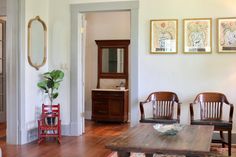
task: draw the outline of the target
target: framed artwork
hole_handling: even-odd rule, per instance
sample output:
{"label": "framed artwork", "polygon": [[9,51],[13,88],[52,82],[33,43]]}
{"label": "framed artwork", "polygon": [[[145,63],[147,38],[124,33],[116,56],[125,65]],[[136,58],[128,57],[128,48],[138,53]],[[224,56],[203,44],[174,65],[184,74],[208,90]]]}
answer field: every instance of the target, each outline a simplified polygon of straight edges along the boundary
{"label": "framed artwork", "polygon": [[183,43],[184,53],[192,54],[205,53],[211,53],[212,49],[212,19],[210,18],[198,18],[194,19],[184,19],[183,22],[183,29],[184,27],[183,34]]}
{"label": "framed artwork", "polygon": [[178,51],[177,41],[178,39],[178,20],[176,19],[163,19],[161,20],[151,20],[150,23],[150,49],[151,53],[158,54],[168,54],[177,53]]}
{"label": "framed artwork", "polygon": [[217,38],[218,48],[218,52],[228,53],[229,52],[236,52],[236,17],[232,18],[218,18],[217,21]]}

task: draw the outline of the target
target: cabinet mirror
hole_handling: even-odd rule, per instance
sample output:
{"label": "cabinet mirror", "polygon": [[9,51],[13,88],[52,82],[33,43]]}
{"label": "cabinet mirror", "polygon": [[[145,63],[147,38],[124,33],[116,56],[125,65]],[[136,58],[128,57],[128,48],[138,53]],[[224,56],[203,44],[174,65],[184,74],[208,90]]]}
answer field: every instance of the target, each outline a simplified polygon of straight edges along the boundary
{"label": "cabinet mirror", "polygon": [[123,73],[124,71],[124,48],[102,48],[102,73]]}
{"label": "cabinet mirror", "polygon": [[46,39],[47,31],[46,24],[41,20],[39,16],[37,16],[29,21],[28,26],[28,61],[31,66],[38,70],[41,67],[46,63],[47,55],[46,53],[47,49],[47,37]]}
{"label": "cabinet mirror", "polygon": [[128,80],[128,48],[130,41],[131,40],[96,40],[96,43],[98,47],[98,86],[97,86],[99,89],[99,83],[101,78],[124,79]]}

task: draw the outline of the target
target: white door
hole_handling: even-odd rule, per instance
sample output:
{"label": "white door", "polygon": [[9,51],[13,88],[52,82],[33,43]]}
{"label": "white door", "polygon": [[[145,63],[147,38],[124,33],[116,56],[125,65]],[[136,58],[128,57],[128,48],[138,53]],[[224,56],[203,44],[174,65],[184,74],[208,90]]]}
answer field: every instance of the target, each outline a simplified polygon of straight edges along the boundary
{"label": "white door", "polygon": [[6,82],[5,71],[5,51],[6,41],[5,43],[6,37],[6,21],[0,19],[0,122],[5,122],[6,120],[6,85],[5,80]]}

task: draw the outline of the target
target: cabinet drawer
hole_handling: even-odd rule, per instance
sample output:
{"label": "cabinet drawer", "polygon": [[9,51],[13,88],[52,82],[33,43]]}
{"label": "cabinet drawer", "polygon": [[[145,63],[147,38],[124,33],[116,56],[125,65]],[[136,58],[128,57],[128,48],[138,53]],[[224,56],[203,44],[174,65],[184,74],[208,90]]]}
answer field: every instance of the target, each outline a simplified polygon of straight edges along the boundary
{"label": "cabinet drawer", "polygon": [[94,98],[100,97],[105,98],[114,97],[112,98],[117,97],[122,97],[123,96],[123,92],[119,92],[105,91],[94,91],[93,90],[92,95]]}
{"label": "cabinet drawer", "polygon": [[96,99],[95,101],[94,99],[92,103],[94,103],[91,105],[96,106],[108,106],[108,100],[104,99]]}
{"label": "cabinet drawer", "polygon": [[97,106],[93,106],[93,114],[96,115],[108,115],[108,106],[99,106],[95,105]]}

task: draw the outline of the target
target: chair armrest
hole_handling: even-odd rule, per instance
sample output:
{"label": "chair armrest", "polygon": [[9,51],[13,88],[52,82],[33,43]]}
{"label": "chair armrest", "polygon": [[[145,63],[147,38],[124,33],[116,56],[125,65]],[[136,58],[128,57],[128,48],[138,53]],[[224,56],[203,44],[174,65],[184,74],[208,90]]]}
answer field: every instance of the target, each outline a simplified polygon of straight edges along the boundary
{"label": "chair armrest", "polygon": [[179,124],[180,122],[180,118],[181,108],[181,104],[183,103],[179,102],[177,104],[177,120]]}
{"label": "chair armrest", "polygon": [[194,117],[193,104],[195,103],[190,103],[190,115],[191,123],[194,119]]}
{"label": "chair armrest", "polygon": [[229,118],[229,122],[233,123],[232,122],[233,114],[234,109],[234,105],[232,104],[228,104],[230,107]]}
{"label": "chair armrest", "polygon": [[140,104],[141,120],[144,119],[145,119],[144,109],[143,105],[146,103],[150,102],[150,99],[148,97],[145,101],[141,101]]}
{"label": "chair armrest", "polygon": [[145,119],[144,109],[143,104],[146,102],[140,102],[140,110],[141,116],[141,120],[144,119]]}

